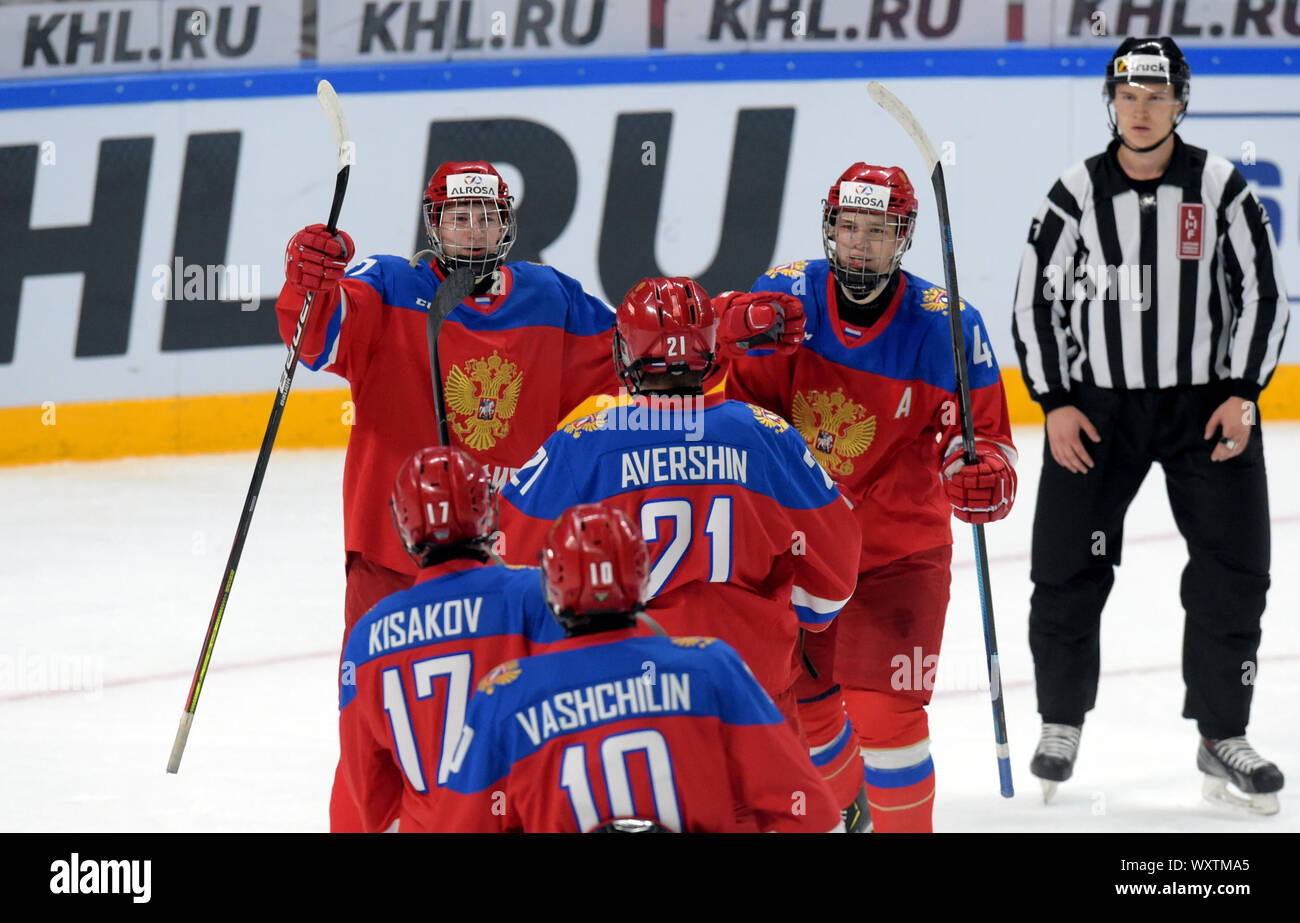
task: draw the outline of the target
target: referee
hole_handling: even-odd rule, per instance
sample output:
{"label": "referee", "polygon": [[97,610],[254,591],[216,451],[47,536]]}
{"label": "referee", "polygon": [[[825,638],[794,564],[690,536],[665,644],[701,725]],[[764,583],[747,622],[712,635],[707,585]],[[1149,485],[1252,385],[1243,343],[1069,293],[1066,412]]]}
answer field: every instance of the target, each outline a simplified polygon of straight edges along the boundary
{"label": "referee", "polygon": [[1046,448],[1033,529],[1029,631],[1043,731],[1030,770],[1042,780],[1045,799],[1072,773],[1085,714],[1094,707],[1099,678],[1099,619],[1120,562],[1124,516],[1153,461],[1163,466],[1172,513],[1190,551],[1180,588],[1186,616],[1183,649],[1184,717],[1196,720],[1201,739],[1196,764],[1206,775],[1204,795],[1261,813],[1275,813],[1284,776],[1246,742],[1261,619],[1269,581],[1270,539],[1266,473],[1256,400],[1276,366],[1288,319],[1286,291],[1265,211],[1240,174],[1226,159],[1185,143],[1175,132],[1188,107],[1191,71],[1173,39],[1125,39],[1108,64],[1104,87],[1113,139],[1105,151],[1071,168],[1056,182],[1032,222],[1017,285],[1012,330],[1026,384],[1046,415]]}

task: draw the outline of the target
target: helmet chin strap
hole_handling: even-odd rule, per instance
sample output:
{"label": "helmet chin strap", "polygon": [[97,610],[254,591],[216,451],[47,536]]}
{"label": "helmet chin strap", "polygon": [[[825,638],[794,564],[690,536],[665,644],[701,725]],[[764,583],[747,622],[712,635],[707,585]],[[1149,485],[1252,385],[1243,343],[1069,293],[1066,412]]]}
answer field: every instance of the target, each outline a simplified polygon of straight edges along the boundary
{"label": "helmet chin strap", "polygon": [[1158,141],[1146,147],[1136,147],[1127,141],[1120,133],[1116,127],[1112,131],[1114,138],[1118,139],[1123,146],[1136,153],[1146,153],[1154,150],[1161,146],[1167,139],[1173,135],[1175,129],[1171,128],[1169,132]]}
{"label": "helmet chin strap", "polygon": [[1117,121],[1114,112],[1113,101],[1107,101],[1107,107],[1109,120],[1113,139],[1119,141],[1123,146],[1136,153],[1145,153],[1155,150],[1173,135],[1186,113],[1185,106],[1175,119],[1169,132],[1158,141],[1146,147],[1137,147],[1130,143],[1119,131]]}
{"label": "helmet chin strap", "polygon": [[857,304],[863,305],[868,304],[875,300],[879,295],[889,284],[892,279],[894,274],[891,273],[883,278],[879,284],[870,291],[860,296],[841,285],[844,295],[851,301]]}

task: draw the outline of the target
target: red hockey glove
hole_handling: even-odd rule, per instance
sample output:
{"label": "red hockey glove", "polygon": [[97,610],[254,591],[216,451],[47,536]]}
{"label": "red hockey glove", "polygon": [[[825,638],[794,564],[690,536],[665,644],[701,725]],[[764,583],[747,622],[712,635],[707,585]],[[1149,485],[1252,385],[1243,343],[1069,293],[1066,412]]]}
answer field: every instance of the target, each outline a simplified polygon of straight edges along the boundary
{"label": "red hockey glove", "polygon": [[313,224],[299,231],[292,237],[286,249],[285,262],[285,282],[304,293],[316,292],[320,295],[329,295],[336,289],[346,269],[348,261],[355,253],[354,243],[348,234],[340,230],[332,237],[324,224]]}
{"label": "red hockey glove", "polygon": [[1000,520],[1008,514],[1014,501],[1017,483],[1015,471],[1002,450],[992,442],[977,441],[976,449],[978,464],[966,465],[961,447],[949,455],[942,462],[945,492],[957,518],[967,523],[984,524]]}
{"label": "red hockey glove", "polygon": [[780,354],[792,354],[803,342],[805,330],[805,315],[802,303],[797,297],[781,292],[749,292],[724,292],[714,297],[711,303],[721,319],[718,334],[720,350],[725,357],[736,358],[744,355],[750,347],[769,346]]}

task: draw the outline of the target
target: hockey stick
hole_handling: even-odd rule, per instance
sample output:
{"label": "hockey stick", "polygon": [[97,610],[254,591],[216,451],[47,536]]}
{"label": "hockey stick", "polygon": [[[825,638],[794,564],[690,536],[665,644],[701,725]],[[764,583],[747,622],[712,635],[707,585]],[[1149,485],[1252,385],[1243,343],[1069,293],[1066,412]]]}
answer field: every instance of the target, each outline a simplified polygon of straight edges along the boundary
{"label": "hockey stick", "polygon": [[445,405],[444,386],[442,378],[438,353],[438,337],[443,322],[451,311],[468,296],[474,285],[474,274],[469,268],[459,267],[452,270],[440,285],[427,314],[427,332],[433,392],[441,445],[451,446]]}
{"label": "hockey stick", "polygon": [[[167,771],[174,774],[178,771],[224,612],[226,607],[260,490],[300,355],[302,336],[312,308],[315,292],[306,295],[286,360],[229,556],[170,756]],[[331,235],[335,232],[348,181],[351,159],[350,144],[341,104],[331,84],[322,79],[317,85],[317,97],[331,124],[339,150],[339,169],[327,228]]]}
{"label": "hockey stick", "polygon": [[[977,464],[968,371],[955,264],[951,225],[942,167],[933,144],[913,114],[896,96],[880,83],[872,81],[867,88],[870,96],[905,129],[922,154],[931,177],[938,209],[942,252],[948,300],[954,367],[957,386],[964,456],[967,464]],[[973,530],[980,598],[995,730],[996,750],[1002,796],[1009,798],[1014,794],[1010,765],[1004,704],[997,647],[987,553],[983,524],[972,524]]]}

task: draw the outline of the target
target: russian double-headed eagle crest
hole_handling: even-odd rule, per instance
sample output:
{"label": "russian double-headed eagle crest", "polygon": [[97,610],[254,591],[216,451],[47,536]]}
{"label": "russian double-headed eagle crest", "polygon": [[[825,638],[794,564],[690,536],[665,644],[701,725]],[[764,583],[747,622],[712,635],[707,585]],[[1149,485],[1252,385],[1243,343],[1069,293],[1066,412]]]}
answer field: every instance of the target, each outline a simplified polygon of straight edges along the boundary
{"label": "russian double-headed eagle crest", "polygon": [[562,430],[577,439],[584,433],[597,431],[605,429],[607,425],[607,414],[604,410],[586,415],[564,426]]}
{"label": "russian double-headed eagle crest", "polygon": [[514,659],[498,665],[489,672],[477,685],[477,691],[487,695],[492,695],[496,687],[508,685],[517,679],[522,674],[518,659]]}
{"label": "russian double-headed eagle crest", "polygon": [[453,365],[447,377],[445,395],[451,431],[469,448],[481,451],[489,449],[510,432],[509,421],[516,412],[522,384],[522,376],[517,366],[494,351],[490,357],[466,360],[463,367]]}
{"label": "russian double-headed eagle crest", "polygon": [[841,387],[833,392],[816,391],[796,392],[792,403],[791,422],[807,442],[814,456],[830,474],[841,477],[851,475],[855,467],[851,460],[864,453],[872,443],[876,430],[876,416],[867,414],[866,409],[846,397]]}
{"label": "russian double-headed eagle crest", "polygon": [[774,412],[765,409],[751,404],[750,409],[754,414],[758,422],[769,428],[773,429],[778,433],[784,432],[789,426],[788,422]]}
{"label": "russian double-headed eagle crest", "polygon": [[[949,296],[945,290],[937,286],[931,286],[922,293],[921,303],[924,310],[932,312],[941,312],[947,316],[949,305]],[[967,310],[968,304],[962,298],[961,310]]]}
{"label": "russian double-headed eagle crest", "polygon": [[714,642],[717,638],[694,636],[684,636],[680,637],[674,637],[670,639],[674,645],[685,648],[691,648],[704,649]]}
{"label": "russian double-headed eagle crest", "polygon": [[770,268],[765,274],[770,278],[774,279],[778,276],[795,277],[802,275],[806,268],[808,261],[805,259]]}

